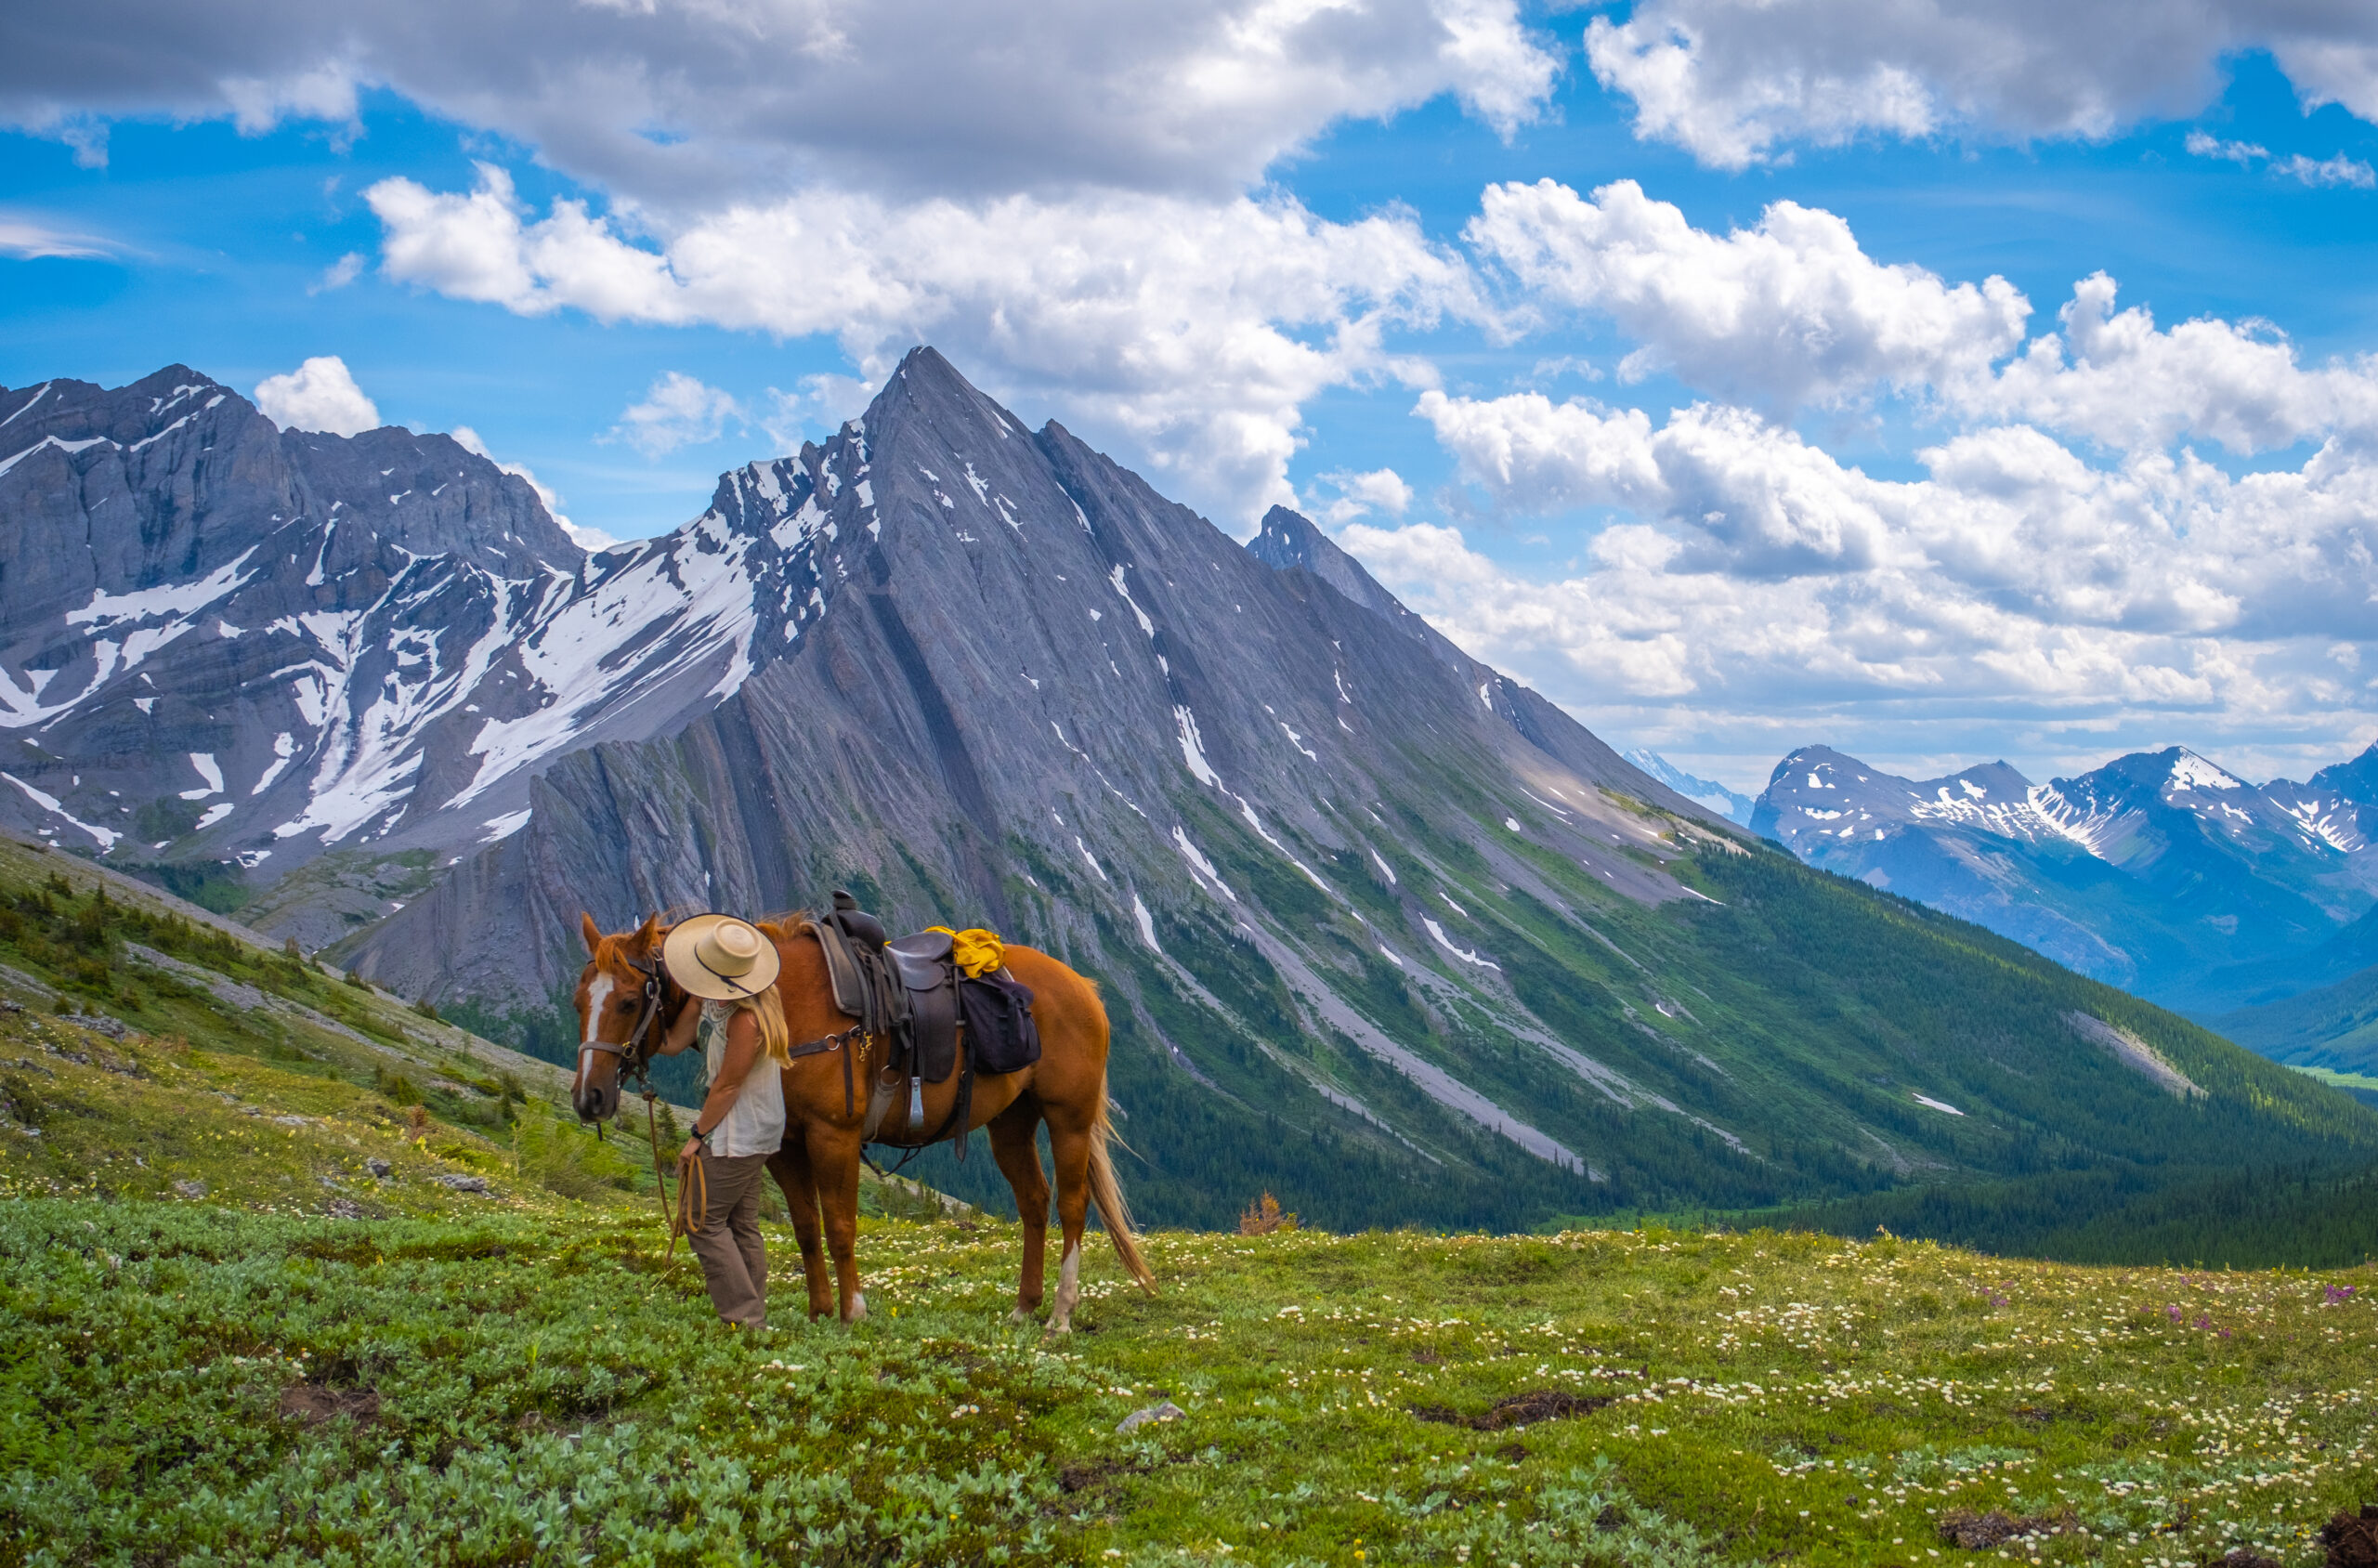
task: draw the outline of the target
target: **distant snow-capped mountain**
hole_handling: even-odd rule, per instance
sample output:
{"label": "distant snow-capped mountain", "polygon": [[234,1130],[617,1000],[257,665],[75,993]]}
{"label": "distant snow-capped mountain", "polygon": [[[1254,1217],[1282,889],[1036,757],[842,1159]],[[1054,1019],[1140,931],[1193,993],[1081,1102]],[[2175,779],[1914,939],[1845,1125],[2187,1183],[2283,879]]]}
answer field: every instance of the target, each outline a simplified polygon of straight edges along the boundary
{"label": "distant snow-capped mountain", "polygon": [[1685,797],[1741,825],[1748,826],[1755,805],[1755,800],[1717,782],[1687,773],[1655,752],[1640,748],[1623,752],[1626,760]]}
{"label": "distant snow-capped mountain", "polygon": [[1759,799],[1750,825],[1809,861],[1975,921],[2094,975],[2198,1013],[2224,1011],[2285,982],[2271,969],[2320,947],[2378,904],[2378,859],[2366,823],[2378,827],[2378,748],[2299,783],[2281,779],[2258,787],[2186,748],[2125,755],[2081,777],[2035,785],[2002,761],[1922,782],[1891,775],[1826,748],[1810,746],[1785,757]]}

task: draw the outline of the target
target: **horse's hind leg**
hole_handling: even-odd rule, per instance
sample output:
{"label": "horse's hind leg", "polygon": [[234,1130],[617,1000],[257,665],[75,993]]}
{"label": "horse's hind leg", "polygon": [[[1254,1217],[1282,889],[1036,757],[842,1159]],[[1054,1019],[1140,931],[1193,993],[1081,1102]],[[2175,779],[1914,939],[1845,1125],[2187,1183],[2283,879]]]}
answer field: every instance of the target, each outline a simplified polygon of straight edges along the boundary
{"label": "horse's hind leg", "polygon": [[822,1243],[818,1195],[807,1148],[797,1131],[768,1162],[768,1168],[784,1192],[802,1254],[809,1314],[814,1319],[832,1313],[837,1309]]}
{"label": "horse's hind leg", "polygon": [[1037,1099],[1026,1093],[986,1125],[994,1158],[1013,1188],[1023,1226],[1023,1256],[1014,1321],[1029,1321],[1040,1304],[1043,1291],[1044,1261],[1050,1191],[1035,1143],[1041,1114]]}
{"label": "horse's hind leg", "polygon": [[831,1255],[839,1287],[839,1313],[844,1322],[856,1323],[868,1315],[856,1258],[862,1140],[857,1128],[839,1129],[812,1124],[807,1132],[808,1155],[821,1203],[826,1244]]}
{"label": "horse's hind leg", "polygon": [[1069,1125],[1075,1119],[1053,1107],[1049,1117],[1050,1136],[1056,1174],[1057,1206],[1063,1241],[1058,1287],[1048,1323],[1051,1334],[1071,1332],[1070,1315],[1080,1297],[1078,1277],[1089,1200],[1091,1138],[1090,1128]]}

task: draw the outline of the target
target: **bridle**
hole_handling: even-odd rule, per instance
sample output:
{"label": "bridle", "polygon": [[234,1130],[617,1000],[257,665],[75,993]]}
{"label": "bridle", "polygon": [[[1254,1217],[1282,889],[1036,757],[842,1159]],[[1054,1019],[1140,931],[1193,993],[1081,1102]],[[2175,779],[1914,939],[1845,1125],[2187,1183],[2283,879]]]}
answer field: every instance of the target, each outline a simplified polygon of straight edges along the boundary
{"label": "bridle", "polygon": [[654,1095],[648,1074],[657,1041],[652,1037],[663,1008],[664,983],[658,964],[648,960],[643,961],[621,955],[621,961],[643,977],[641,1012],[637,1022],[628,1039],[623,1044],[598,1040],[582,1040],[581,1049],[610,1054],[620,1059],[619,1078],[621,1084],[635,1083],[649,1101]]}
{"label": "bridle", "polygon": [[[677,1204],[671,1204],[657,1123],[658,1089],[650,1081],[649,1069],[657,1046],[655,1029],[664,1010],[665,984],[659,963],[622,956],[620,960],[642,977],[642,1004],[636,1025],[625,1043],[582,1040],[581,1049],[613,1055],[620,1060],[619,1080],[623,1087],[634,1083],[645,1102],[657,1193],[671,1238],[664,1267],[673,1267],[677,1237],[701,1232],[701,1216],[707,1212],[707,1173],[701,1162],[696,1160],[688,1176],[682,1176]],[[594,1123],[598,1141],[602,1136],[603,1123]],[[699,1200],[693,1196],[696,1185],[701,1189]]]}

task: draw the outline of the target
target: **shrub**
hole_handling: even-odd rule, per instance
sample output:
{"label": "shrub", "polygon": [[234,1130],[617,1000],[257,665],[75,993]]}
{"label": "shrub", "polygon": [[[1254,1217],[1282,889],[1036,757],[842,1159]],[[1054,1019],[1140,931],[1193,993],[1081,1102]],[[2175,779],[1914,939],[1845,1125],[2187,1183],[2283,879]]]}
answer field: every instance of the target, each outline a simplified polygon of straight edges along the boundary
{"label": "shrub", "polygon": [[516,1156],[520,1177],[567,1197],[585,1199],[608,1190],[634,1191],[639,1169],[620,1152],[569,1120],[534,1104],[523,1105],[514,1129]]}
{"label": "shrub", "polygon": [[1276,1198],[1267,1190],[1241,1214],[1238,1230],[1242,1235],[1264,1235],[1285,1231],[1296,1231],[1299,1227],[1298,1216],[1292,1212],[1284,1212]]}

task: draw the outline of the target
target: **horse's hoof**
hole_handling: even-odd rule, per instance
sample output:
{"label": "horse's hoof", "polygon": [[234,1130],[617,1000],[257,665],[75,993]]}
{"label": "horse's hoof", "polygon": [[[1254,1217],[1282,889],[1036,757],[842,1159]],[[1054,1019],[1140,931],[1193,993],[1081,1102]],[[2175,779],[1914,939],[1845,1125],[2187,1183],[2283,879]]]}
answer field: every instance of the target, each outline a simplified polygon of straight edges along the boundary
{"label": "horse's hoof", "polygon": [[1045,1337],[1053,1337],[1068,1335],[1073,1331],[1069,1322],[1052,1319],[1045,1330]]}
{"label": "horse's hoof", "polygon": [[1027,1324],[1034,1321],[1035,1315],[1033,1309],[1019,1305],[1012,1311],[1008,1317],[1008,1321],[1013,1324]]}

